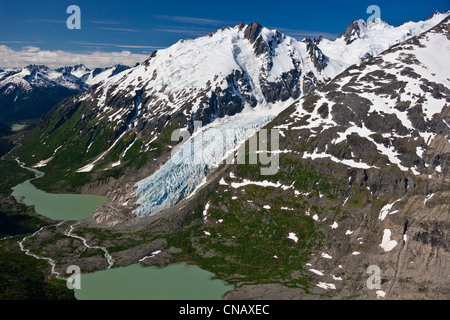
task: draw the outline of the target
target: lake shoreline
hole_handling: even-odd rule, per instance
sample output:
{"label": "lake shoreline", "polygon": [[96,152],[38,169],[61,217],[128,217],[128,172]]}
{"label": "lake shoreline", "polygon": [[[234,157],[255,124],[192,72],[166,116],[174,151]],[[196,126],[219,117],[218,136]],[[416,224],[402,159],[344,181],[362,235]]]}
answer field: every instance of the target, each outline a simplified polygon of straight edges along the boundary
{"label": "lake shoreline", "polygon": [[49,218],[55,221],[80,221],[88,218],[103,204],[107,201],[107,197],[94,195],[72,194],[66,194],[48,193],[37,188],[31,181],[44,177],[44,173],[33,168],[29,168],[17,158],[15,159],[21,167],[35,174],[35,177],[27,180],[13,187],[11,195],[19,202],[30,206],[34,206],[35,212],[44,217]]}

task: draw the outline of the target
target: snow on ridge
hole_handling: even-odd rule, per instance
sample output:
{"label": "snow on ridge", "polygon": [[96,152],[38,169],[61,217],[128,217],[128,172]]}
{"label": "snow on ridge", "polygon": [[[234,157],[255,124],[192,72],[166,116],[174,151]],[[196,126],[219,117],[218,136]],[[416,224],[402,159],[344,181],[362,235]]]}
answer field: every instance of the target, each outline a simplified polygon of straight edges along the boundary
{"label": "snow on ridge", "polygon": [[329,255],[324,252],[321,254],[321,258],[322,257],[326,259],[332,259],[332,256]]}
{"label": "snow on ridge", "polygon": [[430,19],[425,21],[413,22],[407,22],[400,26],[396,27],[391,26],[381,21],[369,24],[368,26],[361,20],[359,21],[360,37],[356,38],[353,42],[347,45],[343,37],[341,37],[333,41],[323,39],[318,45],[322,52],[331,59],[343,65],[347,66],[360,63],[367,54],[375,56],[395,45],[430,29],[438,24],[446,18],[449,14],[437,14]]}
{"label": "snow on ridge", "polygon": [[210,206],[210,202],[208,202],[205,206],[203,213],[203,219],[205,223],[207,220],[208,211]]}
{"label": "snow on ridge", "polygon": [[329,284],[324,282],[320,282],[315,286],[322,288],[326,290],[331,289],[335,290],[336,288],[337,287],[333,284]]}
{"label": "snow on ridge", "polygon": [[329,226],[333,229],[334,229],[338,228],[338,224],[339,223],[335,222],[331,225]]}
{"label": "snow on ridge", "polygon": [[387,204],[380,210],[379,217],[380,220],[384,220],[387,215],[390,214],[394,214],[398,212],[398,210],[390,212],[392,208],[395,204],[401,200],[402,199],[399,199],[390,204]]}
{"label": "snow on ridge", "polygon": [[361,162],[357,162],[353,160],[349,159],[347,159],[341,160],[331,155],[326,153],[327,152],[318,153],[316,148],[312,154],[304,151],[303,158],[312,160],[320,158],[328,158],[334,162],[342,164],[350,167],[363,169],[378,168]]}
{"label": "snow on ridge", "polygon": [[315,269],[310,269],[308,270],[320,276],[322,276],[325,274],[323,272]]}
{"label": "snow on ridge", "polygon": [[230,186],[236,189],[249,185],[255,185],[263,187],[269,187],[280,188],[284,190],[290,189],[293,188],[293,185],[289,186],[284,185],[279,182],[276,183],[265,180],[263,181],[252,181],[247,179],[243,179],[242,182],[232,182]]}

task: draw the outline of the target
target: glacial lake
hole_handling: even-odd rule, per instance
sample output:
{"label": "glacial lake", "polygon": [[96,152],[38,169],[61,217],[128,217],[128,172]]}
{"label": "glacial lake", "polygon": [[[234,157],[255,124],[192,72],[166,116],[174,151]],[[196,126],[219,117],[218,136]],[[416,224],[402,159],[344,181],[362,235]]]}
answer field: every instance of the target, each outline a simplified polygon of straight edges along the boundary
{"label": "glacial lake", "polygon": [[51,194],[38,189],[31,183],[31,179],[24,182],[12,188],[13,190],[12,194],[18,202],[22,202],[28,205],[35,205],[35,211],[41,215],[54,220],[66,220],[77,221],[85,219],[91,216],[93,212],[95,212],[99,206],[106,202],[107,198],[102,196],[75,194]]}
{"label": "glacial lake", "polygon": [[228,285],[223,281],[218,279],[212,280],[213,274],[194,265],[190,266],[183,264],[172,265],[163,268],[151,267],[143,267],[137,264],[131,266],[114,269],[109,269],[89,274],[81,274],[81,289],[75,291],[75,297],[79,300],[221,300],[225,293],[234,290],[234,286]]}
{"label": "glacial lake", "polygon": [[[75,291],[75,297],[79,300],[220,300],[226,292],[234,290],[234,286],[228,285],[223,281],[218,279],[212,280],[213,274],[194,265],[190,266],[183,264],[172,265],[163,268],[151,267],[142,267],[139,263],[126,267],[114,268],[81,275],[81,289]],[[70,220],[78,221],[89,217],[108,198],[91,195],[63,194],[51,194],[38,189],[30,181],[42,177],[43,173],[35,169],[25,167],[19,160],[19,165],[35,174],[35,178],[26,181],[14,187],[12,194],[18,201],[23,201],[26,205],[35,205],[35,211],[41,215],[56,220]]]}

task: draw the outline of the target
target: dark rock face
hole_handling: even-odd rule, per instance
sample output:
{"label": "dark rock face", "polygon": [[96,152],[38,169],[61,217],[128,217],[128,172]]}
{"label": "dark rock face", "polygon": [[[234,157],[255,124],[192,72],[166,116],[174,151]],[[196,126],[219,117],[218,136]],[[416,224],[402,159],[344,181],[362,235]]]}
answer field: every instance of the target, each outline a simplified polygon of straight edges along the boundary
{"label": "dark rock face", "polygon": [[[255,107],[257,103],[256,99],[251,93],[251,88],[249,83],[245,79],[245,75],[243,72],[236,70],[233,74],[229,75],[226,79],[228,85],[227,89],[223,90],[220,88],[216,88],[209,99],[204,98],[205,103],[205,107],[199,109],[194,115],[195,120],[208,124],[217,118],[222,118],[227,115],[232,116],[242,111],[246,103],[253,107]],[[237,96],[236,92],[241,92],[241,94]],[[243,87],[242,84],[246,84]]]}
{"label": "dark rock face", "polygon": [[280,100],[284,102],[290,98],[296,99],[300,96],[301,92],[299,87],[301,71],[294,69],[289,72],[281,74],[281,81],[275,82],[269,82],[264,79],[261,79],[261,86],[264,95],[268,103],[273,103]]}
{"label": "dark rock face", "polygon": [[245,27],[245,23],[243,22],[240,23],[235,26],[240,30],[241,30]]}
{"label": "dark rock face", "polygon": [[303,93],[305,94],[315,91],[319,83],[313,72],[309,72],[304,76],[303,87]]}
{"label": "dark rock face", "polygon": [[360,28],[358,22],[359,21],[355,21],[351,23],[350,24],[345,31],[340,37],[342,37],[345,41],[348,46],[350,44],[358,38],[360,37]]}
{"label": "dark rock face", "polygon": [[329,58],[324,55],[317,45],[319,43],[314,41],[314,42],[308,37],[303,40],[307,45],[307,50],[310,57],[313,63],[317,70],[322,71],[328,65],[329,59]]}
{"label": "dark rock face", "polygon": [[313,40],[314,44],[318,46],[322,41],[324,39],[323,36],[318,36],[320,37],[316,38]]}
{"label": "dark rock face", "polygon": [[244,37],[247,39],[253,44],[259,36],[261,32],[263,27],[257,22],[255,22],[248,25],[244,32]]}
{"label": "dark rock face", "polygon": [[450,230],[450,225],[443,223],[437,223],[430,226],[421,226],[420,230],[415,234],[413,239],[427,245],[428,244],[434,247],[438,246],[441,247],[448,252],[450,251],[450,233],[447,231]]}

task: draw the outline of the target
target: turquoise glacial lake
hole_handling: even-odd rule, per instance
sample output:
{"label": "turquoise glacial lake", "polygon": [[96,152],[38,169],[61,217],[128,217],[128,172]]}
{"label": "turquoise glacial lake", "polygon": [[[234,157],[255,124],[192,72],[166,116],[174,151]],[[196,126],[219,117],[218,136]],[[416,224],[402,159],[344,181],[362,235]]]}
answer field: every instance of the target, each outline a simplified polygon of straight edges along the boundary
{"label": "turquoise glacial lake", "polygon": [[234,286],[228,285],[223,281],[218,279],[212,280],[213,274],[194,265],[190,266],[183,264],[172,265],[164,268],[150,267],[143,267],[138,264],[127,267],[99,271],[94,273],[81,275],[81,289],[75,291],[75,297],[79,300],[221,300],[223,296],[226,292],[234,290]]}
{"label": "turquoise glacial lake", "polygon": [[12,188],[13,190],[12,194],[16,199],[17,201],[25,203],[27,205],[35,205],[35,211],[41,215],[54,220],[69,220],[77,221],[85,219],[91,216],[93,212],[95,212],[99,206],[106,202],[107,198],[105,197],[92,195],[70,194],[54,194],[45,192],[36,188],[31,182],[31,180],[28,180]]}
{"label": "turquoise glacial lake", "polygon": [[[152,267],[142,267],[139,263],[128,267],[112,268],[93,273],[81,275],[81,289],[75,289],[75,297],[79,300],[220,300],[225,293],[234,290],[234,286],[228,285],[223,281],[218,279],[212,279],[215,275],[194,265],[178,264],[162,268]],[[63,220],[78,221],[88,218],[101,205],[107,201],[106,197],[90,195],[66,194],[51,194],[38,189],[31,183],[32,180],[42,177],[43,173],[36,170],[24,167],[36,174],[36,178],[24,182],[14,187],[12,194],[17,200],[29,205],[34,205],[36,212],[43,216],[56,220]]]}

